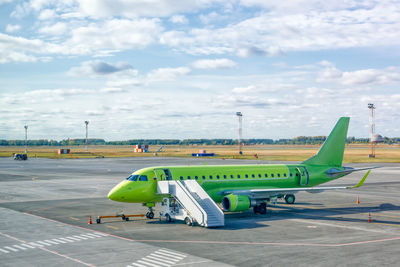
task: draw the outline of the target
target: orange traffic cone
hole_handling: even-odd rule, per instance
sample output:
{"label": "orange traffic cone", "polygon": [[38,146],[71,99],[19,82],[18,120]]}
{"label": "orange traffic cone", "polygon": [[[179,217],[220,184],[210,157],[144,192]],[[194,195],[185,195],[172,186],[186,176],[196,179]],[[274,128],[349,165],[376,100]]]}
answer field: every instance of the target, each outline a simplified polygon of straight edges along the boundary
{"label": "orange traffic cone", "polygon": [[88,224],[92,224],[92,217],[90,215],[89,218]]}
{"label": "orange traffic cone", "polygon": [[360,204],[359,197],[358,195],[357,198],[357,202],[355,203]]}
{"label": "orange traffic cone", "polygon": [[372,221],[371,214],[369,212],[368,221],[370,224]]}

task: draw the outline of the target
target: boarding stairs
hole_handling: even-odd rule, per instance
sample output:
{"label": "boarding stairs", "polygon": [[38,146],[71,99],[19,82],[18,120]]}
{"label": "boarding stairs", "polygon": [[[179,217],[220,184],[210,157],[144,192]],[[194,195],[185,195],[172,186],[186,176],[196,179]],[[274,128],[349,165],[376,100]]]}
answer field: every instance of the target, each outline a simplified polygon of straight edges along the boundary
{"label": "boarding stairs", "polygon": [[200,226],[209,227],[215,227],[224,226],[224,215],[222,211],[218,206],[195,180],[187,180],[183,181],[177,180],[167,180],[157,182],[157,188],[158,194],[169,195],[173,196],[182,206],[185,210]]}

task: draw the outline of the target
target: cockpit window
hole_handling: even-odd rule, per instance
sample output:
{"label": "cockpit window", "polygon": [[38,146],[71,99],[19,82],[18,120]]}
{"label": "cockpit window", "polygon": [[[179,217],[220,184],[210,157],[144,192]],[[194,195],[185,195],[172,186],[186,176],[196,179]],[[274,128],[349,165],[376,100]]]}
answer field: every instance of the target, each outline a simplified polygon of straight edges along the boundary
{"label": "cockpit window", "polygon": [[148,181],[147,176],[146,175],[142,175],[139,177],[139,181]]}
{"label": "cockpit window", "polygon": [[131,181],[137,181],[139,177],[139,175],[132,175],[128,177],[127,176],[126,180]]}

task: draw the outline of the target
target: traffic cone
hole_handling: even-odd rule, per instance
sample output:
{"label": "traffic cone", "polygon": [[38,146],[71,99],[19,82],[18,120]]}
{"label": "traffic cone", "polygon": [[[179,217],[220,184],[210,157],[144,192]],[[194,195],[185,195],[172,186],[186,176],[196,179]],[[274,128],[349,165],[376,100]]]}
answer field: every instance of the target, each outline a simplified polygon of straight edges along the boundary
{"label": "traffic cone", "polygon": [[370,224],[372,221],[371,214],[369,212],[368,221]]}
{"label": "traffic cone", "polygon": [[89,218],[88,224],[92,224],[92,217],[90,215]]}
{"label": "traffic cone", "polygon": [[357,202],[355,203],[360,204],[359,197],[358,195],[357,198]]}

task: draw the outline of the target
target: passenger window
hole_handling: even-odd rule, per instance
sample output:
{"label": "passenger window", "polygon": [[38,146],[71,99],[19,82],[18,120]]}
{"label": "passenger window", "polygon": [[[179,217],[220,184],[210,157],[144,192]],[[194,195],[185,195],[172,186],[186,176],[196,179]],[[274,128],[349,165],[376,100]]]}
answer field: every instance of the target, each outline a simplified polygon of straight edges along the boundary
{"label": "passenger window", "polygon": [[258,174],[258,177],[261,178],[263,176],[260,174]]}
{"label": "passenger window", "polygon": [[240,175],[237,175],[237,178],[240,178]]}
{"label": "passenger window", "polygon": [[202,179],[205,179],[205,176],[203,174]]}
{"label": "passenger window", "polygon": [[183,178],[184,177],[180,176],[180,180],[183,180]]}
{"label": "passenger window", "polygon": [[268,174],[266,172],[264,176],[266,177],[264,178],[268,178]]}
{"label": "passenger window", "polygon": [[248,178],[248,175],[246,173],[245,178]]}
{"label": "passenger window", "polygon": [[195,176],[195,180],[198,180],[198,176]]}
{"label": "passenger window", "polygon": [[148,181],[147,176],[146,175],[142,175],[139,177],[139,181]]}
{"label": "passenger window", "polygon": [[208,177],[211,179],[213,179],[213,176],[211,175]]}
{"label": "passenger window", "polygon": [[274,174],[271,174],[272,179],[274,176]]}
{"label": "passenger window", "polygon": [[188,177],[186,178],[190,180],[192,178],[190,176],[186,176]]}
{"label": "passenger window", "polygon": [[256,175],[252,174],[252,178],[255,178],[255,176]]}
{"label": "passenger window", "polygon": [[278,172],[277,176],[280,177],[280,174]]}
{"label": "passenger window", "polygon": [[223,175],[224,179],[226,179],[228,177],[225,175]]}
{"label": "passenger window", "polygon": [[284,173],[284,177],[287,177],[287,175],[288,174]]}
{"label": "passenger window", "polygon": [[219,179],[220,177],[221,176],[217,175],[216,178]]}
{"label": "passenger window", "polygon": [[229,177],[233,179],[235,177],[233,175],[229,175],[231,176]]}
{"label": "passenger window", "polygon": [[294,174],[290,173],[290,177],[294,176],[292,175]]}

